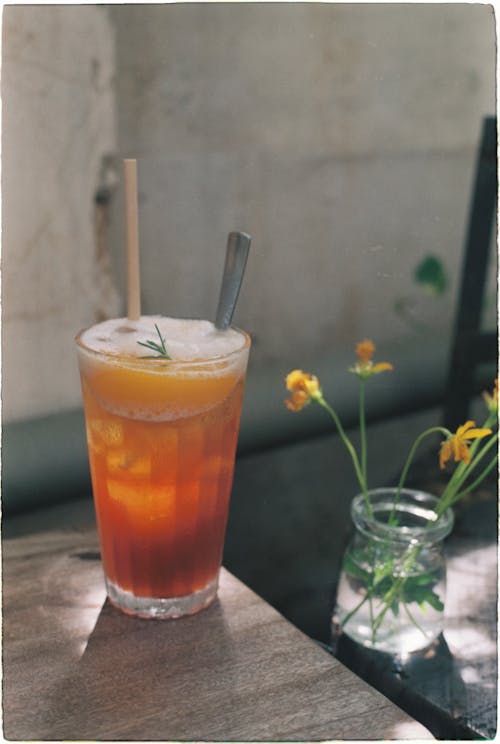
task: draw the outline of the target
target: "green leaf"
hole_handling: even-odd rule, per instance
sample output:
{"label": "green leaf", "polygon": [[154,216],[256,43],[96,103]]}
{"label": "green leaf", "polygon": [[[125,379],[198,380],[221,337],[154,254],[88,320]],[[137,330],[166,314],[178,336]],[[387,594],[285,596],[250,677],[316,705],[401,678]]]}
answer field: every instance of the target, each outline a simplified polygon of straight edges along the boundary
{"label": "green leaf", "polygon": [[392,574],[393,566],[391,561],[382,567],[378,567],[375,569],[373,586],[377,586],[387,577]]}
{"label": "green leaf", "polygon": [[421,263],[416,268],[414,274],[415,281],[423,287],[429,293],[437,296],[441,295],[445,292],[448,283],[445,271],[444,266],[440,259],[434,256],[430,255],[423,259]]}
{"label": "green leaf", "polygon": [[436,572],[428,572],[403,578],[393,574],[394,567],[392,558],[388,556],[385,563],[379,563],[373,572],[362,568],[360,564],[365,558],[362,552],[354,550],[346,553],[343,562],[343,569],[349,576],[363,582],[371,597],[379,598],[385,603],[396,617],[399,612],[400,601],[406,604],[417,603],[423,610],[428,605],[441,612],[444,608],[443,602],[435,590],[439,577]]}
{"label": "green leaf", "polygon": [[362,580],[367,584],[371,583],[371,574],[367,571],[363,569],[359,565],[354,559],[348,551],[345,555],[343,562],[343,569],[346,573],[355,578]]}
{"label": "green leaf", "polygon": [[392,603],[390,607],[391,610],[394,616],[397,617],[399,613],[399,603],[397,599],[395,599]]}
{"label": "green leaf", "polygon": [[444,609],[444,604],[439,596],[434,591],[430,591],[426,596],[425,601],[430,605],[436,610],[442,612]]}
{"label": "green leaf", "polygon": [[437,581],[437,577],[435,573],[429,572],[428,573],[420,574],[419,575],[410,577],[409,581],[413,584],[415,584],[419,586],[435,584]]}
{"label": "green leaf", "polygon": [[415,577],[417,580],[413,577],[407,581],[404,587],[404,601],[409,604],[412,602],[417,602],[422,608],[426,603],[436,610],[441,612],[444,608],[444,605],[439,596],[434,590],[436,582],[435,577],[431,583],[419,584],[418,580],[423,577]]}
{"label": "green leaf", "polygon": [[[156,342],[149,340],[145,342],[137,341],[138,345],[140,345],[150,350],[157,352],[158,356],[168,359],[171,359],[166,349],[165,340],[162,335],[159,329],[157,324],[154,325],[160,340],[160,345]],[[159,357],[146,356],[140,357],[144,359],[158,358]]]}

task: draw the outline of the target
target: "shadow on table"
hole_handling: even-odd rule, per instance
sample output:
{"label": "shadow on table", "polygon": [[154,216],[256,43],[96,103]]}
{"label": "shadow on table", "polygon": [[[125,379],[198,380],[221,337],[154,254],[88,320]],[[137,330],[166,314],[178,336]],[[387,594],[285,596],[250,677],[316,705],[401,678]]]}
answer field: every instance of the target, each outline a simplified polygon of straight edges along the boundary
{"label": "shadow on table", "polygon": [[[380,691],[406,712],[427,727],[436,738],[445,739],[465,739],[469,740],[481,738],[460,720],[466,695],[466,689],[458,666],[451,653],[443,635],[422,652],[414,653],[406,660],[397,659],[392,655],[362,647],[343,633],[335,633],[332,642],[331,651],[339,661]],[[449,709],[453,711],[453,716],[448,714],[436,704],[430,701],[442,699],[447,698]]]}
{"label": "shadow on table", "polygon": [[[46,705],[45,728],[51,738],[72,739],[136,740],[156,738],[176,741],[186,725],[183,716],[172,716],[163,732],[155,731],[155,720],[168,703],[169,710],[182,712],[188,703],[194,718],[196,713],[197,687],[206,688],[210,683],[208,672],[221,658],[230,659],[233,654],[233,641],[228,629],[223,607],[218,600],[202,613],[180,619],[175,622],[156,622],[130,617],[117,610],[106,600],[80,659],[51,693]],[[231,664],[224,667],[231,676]],[[189,701],[185,700],[189,686]]]}

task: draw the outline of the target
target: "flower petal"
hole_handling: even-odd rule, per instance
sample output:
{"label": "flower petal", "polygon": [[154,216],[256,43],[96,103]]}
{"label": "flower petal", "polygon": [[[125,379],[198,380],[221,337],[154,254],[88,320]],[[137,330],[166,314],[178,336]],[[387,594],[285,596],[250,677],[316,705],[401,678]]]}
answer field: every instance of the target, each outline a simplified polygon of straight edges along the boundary
{"label": "flower petal", "polygon": [[467,444],[458,441],[455,454],[455,462],[463,461],[467,464],[469,464],[471,460],[469,449]]}
{"label": "flower petal", "polygon": [[489,435],[492,433],[492,430],[488,428],[475,428],[469,430],[462,435],[462,439],[468,440],[471,439],[479,439]]}
{"label": "flower petal", "polygon": [[317,397],[320,392],[320,386],[317,377],[313,375],[308,375],[302,382],[303,386],[310,397]]}
{"label": "flower petal", "polygon": [[459,439],[463,437],[466,431],[476,426],[476,425],[475,421],[469,420],[463,425],[458,427],[456,431],[455,436],[459,438]]}
{"label": "flower petal", "polygon": [[305,392],[301,391],[294,391],[289,399],[287,399],[284,401],[287,408],[293,412],[298,412],[302,410],[310,401],[310,397]]}
{"label": "flower petal", "polygon": [[376,348],[373,342],[369,339],[365,339],[357,344],[356,349],[356,353],[361,363],[364,364],[372,359],[374,353]]}
{"label": "flower petal", "polygon": [[304,374],[301,370],[293,370],[287,375],[285,379],[286,387],[289,391],[293,391],[301,389],[301,384]]}
{"label": "flower petal", "polygon": [[377,363],[372,367],[371,371],[373,374],[377,374],[384,371],[391,371],[394,369],[392,364],[387,362],[379,362],[381,363]]}
{"label": "flower petal", "polygon": [[492,430],[487,428],[476,428],[475,421],[469,420],[463,425],[458,428],[454,436],[459,440],[466,440],[480,438],[487,436],[492,433]]}
{"label": "flower petal", "polygon": [[442,442],[440,451],[439,460],[440,469],[444,469],[447,461],[449,460],[453,453],[451,440],[449,439]]}

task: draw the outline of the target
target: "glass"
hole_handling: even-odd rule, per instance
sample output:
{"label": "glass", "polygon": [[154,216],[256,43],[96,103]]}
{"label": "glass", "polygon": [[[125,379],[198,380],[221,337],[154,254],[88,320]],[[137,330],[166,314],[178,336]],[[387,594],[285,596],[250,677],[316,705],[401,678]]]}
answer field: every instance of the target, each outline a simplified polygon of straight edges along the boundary
{"label": "glass", "polygon": [[450,508],[436,520],[435,506],[438,500],[430,494],[403,488],[398,504],[393,511],[397,488],[386,488],[368,491],[373,514],[368,514],[365,498],[362,494],[355,497],[351,509],[355,531],[344,555],[337,597],[336,617],[342,631],[352,639],[364,646],[402,656],[426,647],[439,636],[443,629],[446,574],[443,541],[453,527],[453,514]]}
{"label": "glass", "polygon": [[81,343],[82,331],[76,339],[82,387],[92,484],[106,588],[111,602],[125,612],[143,617],[172,618],[194,613],[209,605],[216,597],[228,511],[250,338],[241,331],[241,348],[228,354],[201,361],[146,359],[94,351]]}

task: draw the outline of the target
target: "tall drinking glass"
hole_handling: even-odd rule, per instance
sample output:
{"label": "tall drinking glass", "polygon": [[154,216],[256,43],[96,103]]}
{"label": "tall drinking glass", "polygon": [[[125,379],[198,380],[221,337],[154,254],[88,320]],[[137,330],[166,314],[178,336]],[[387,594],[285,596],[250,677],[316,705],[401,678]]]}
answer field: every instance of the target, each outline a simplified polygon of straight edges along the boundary
{"label": "tall drinking glass", "polygon": [[[170,359],[148,354],[137,338],[143,338],[132,321],[121,319],[100,324],[80,333],[76,339],[84,405],[91,476],[106,587],[111,602],[126,613],[149,618],[173,618],[195,613],[210,604],[216,596],[228,511],[250,339],[246,333],[235,329],[223,332],[210,328],[198,357],[191,347],[183,360],[182,343],[171,341],[178,353]],[[154,328],[160,317],[154,315],[147,327]],[[118,338],[118,343],[107,344],[110,337]],[[180,321],[185,324],[208,321]],[[215,347],[210,349],[212,333]]]}

